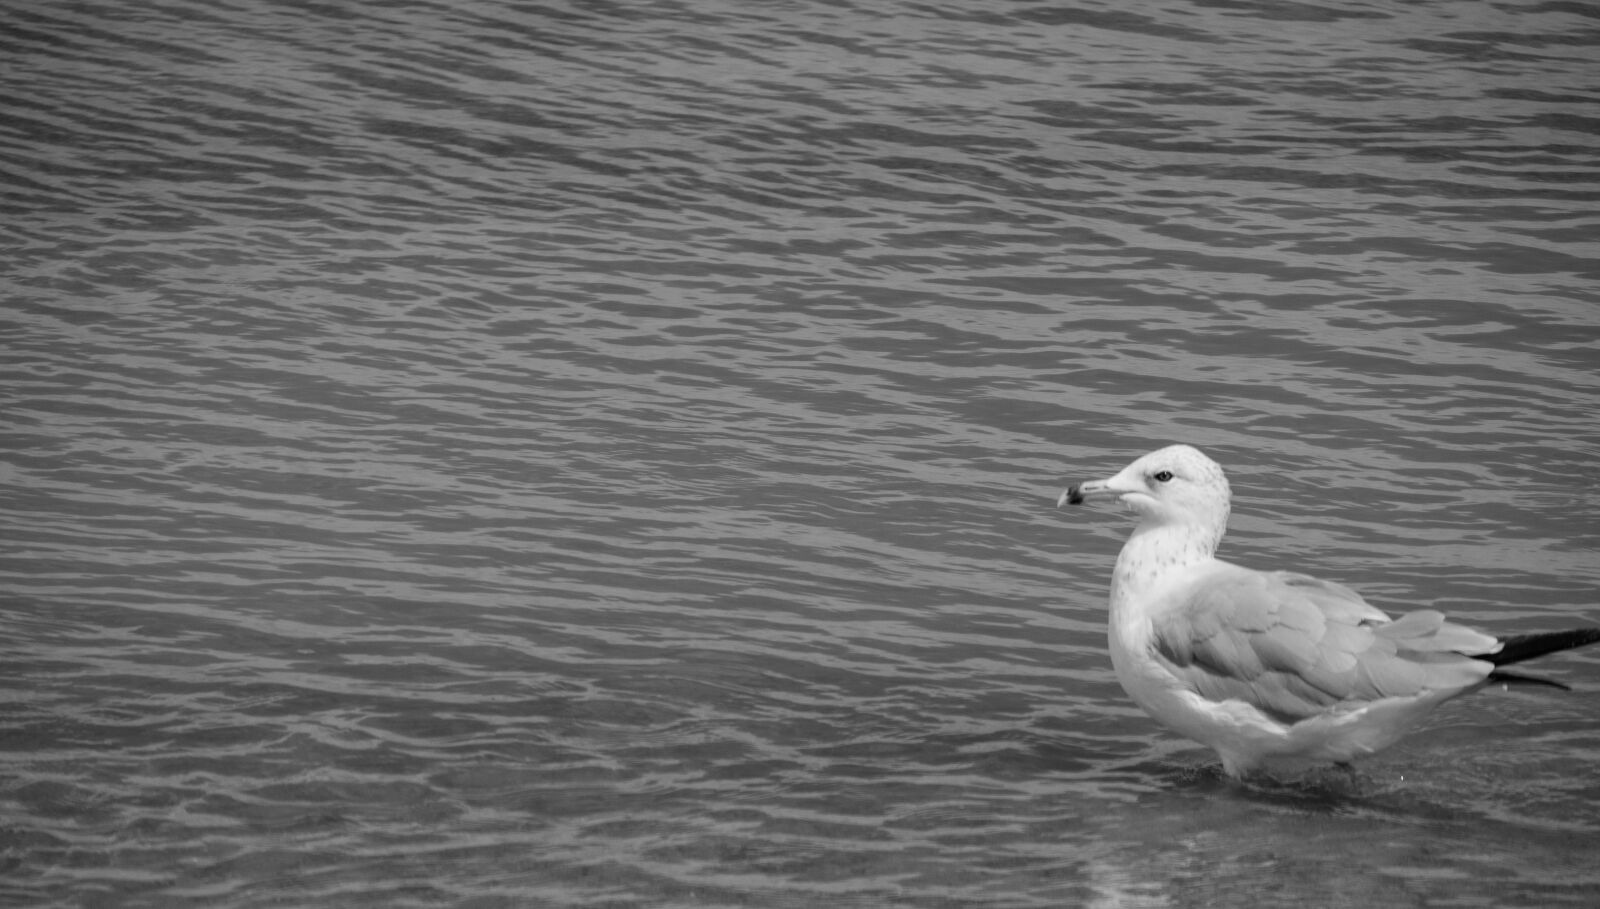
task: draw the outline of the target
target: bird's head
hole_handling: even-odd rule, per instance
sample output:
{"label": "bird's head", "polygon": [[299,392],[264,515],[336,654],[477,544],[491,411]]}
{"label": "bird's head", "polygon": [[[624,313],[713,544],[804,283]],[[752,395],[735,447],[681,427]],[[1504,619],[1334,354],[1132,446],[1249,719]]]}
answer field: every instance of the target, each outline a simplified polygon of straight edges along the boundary
{"label": "bird's head", "polygon": [[1071,486],[1059,497],[1058,504],[1078,504],[1099,499],[1115,499],[1140,516],[1142,525],[1183,525],[1206,531],[1216,539],[1220,539],[1228,518],[1231,494],[1228,482],[1220,466],[1196,448],[1180,444],[1160,449],[1140,457],[1114,476],[1103,480],[1092,480]]}

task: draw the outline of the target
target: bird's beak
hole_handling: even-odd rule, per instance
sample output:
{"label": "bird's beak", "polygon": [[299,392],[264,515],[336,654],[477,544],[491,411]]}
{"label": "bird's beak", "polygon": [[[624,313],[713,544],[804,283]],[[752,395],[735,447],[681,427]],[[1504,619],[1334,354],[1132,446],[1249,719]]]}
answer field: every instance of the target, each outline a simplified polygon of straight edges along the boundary
{"label": "bird's beak", "polygon": [[1119,498],[1129,493],[1143,491],[1141,487],[1137,487],[1122,480],[1120,475],[1111,479],[1088,481],[1068,487],[1058,499],[1057,508],[1067,504],[1079,505],[1090,499]]}

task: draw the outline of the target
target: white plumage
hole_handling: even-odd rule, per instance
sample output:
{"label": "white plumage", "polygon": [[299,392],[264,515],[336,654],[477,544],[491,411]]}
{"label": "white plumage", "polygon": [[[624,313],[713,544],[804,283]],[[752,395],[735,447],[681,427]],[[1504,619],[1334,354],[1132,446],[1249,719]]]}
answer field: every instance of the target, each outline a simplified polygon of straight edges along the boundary
{"label": "white plumage", "polygon": [[1112,478],[1068,488],[1057,504],[1113,497],[1138,514],[1139,522],[1117,559],[1111,585],[1109,635],[1111,658],[1122,686],[1137,704],[1165,726],[1216,750],[1230,776],[1260,769],[1289,773],[1324,764],[1347,762],[1393,744],[1438,704],[1484,685],[1498,665],[1600,639],[1599,629],[1515,638],[1517,652],[1498,657],[1506,643],[1426,609],[1393,620],[1348,588],[1300,574],[1254,571],[1215,558],[1230,511],[1230,488],[1220,466],[1192,446],[1174,445],[1141,457]]}

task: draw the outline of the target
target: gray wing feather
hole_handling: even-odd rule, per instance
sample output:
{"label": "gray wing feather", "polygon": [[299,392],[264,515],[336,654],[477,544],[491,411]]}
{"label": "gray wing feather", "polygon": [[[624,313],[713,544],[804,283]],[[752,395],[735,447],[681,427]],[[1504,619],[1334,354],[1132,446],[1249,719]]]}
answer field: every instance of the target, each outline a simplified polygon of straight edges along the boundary
{"label": "gray wing feather", "polygon": [[1287,723],[1335,710],[1356,708],[1369,701],[1467,687],[1482,681],[1493,667],[1463,654],[1484,653],[1496,645],[1492,637],[1446,621],[1441,613],[1424,609],[1393,621],[1348,588],[1299,574],[1258,572],[1233,566],[1199,580],[1180,606],[1154,619],[1155,649],[1171,670],[1201,695],[1214,700],[1240,699]]}

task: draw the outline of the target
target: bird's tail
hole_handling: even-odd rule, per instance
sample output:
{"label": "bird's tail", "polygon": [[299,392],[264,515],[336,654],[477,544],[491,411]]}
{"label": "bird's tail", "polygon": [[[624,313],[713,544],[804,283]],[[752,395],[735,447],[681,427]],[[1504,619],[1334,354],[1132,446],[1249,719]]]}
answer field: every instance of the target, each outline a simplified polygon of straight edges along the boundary
{"label": "bird's tail", "polygon": [[[1600,641],[1600,628],[1586,628],[1564,631],[1515,635],[1502,639],[1500,649],[1494,653],[1477,657],[1498,666],[1513,664],[1557,652],[1583,646]],[[1488,681],[1494,682],[1539,684],[1569,690],[1568,686],[1554,681],[1513,672],[1496,670],[1488,676]]]}

